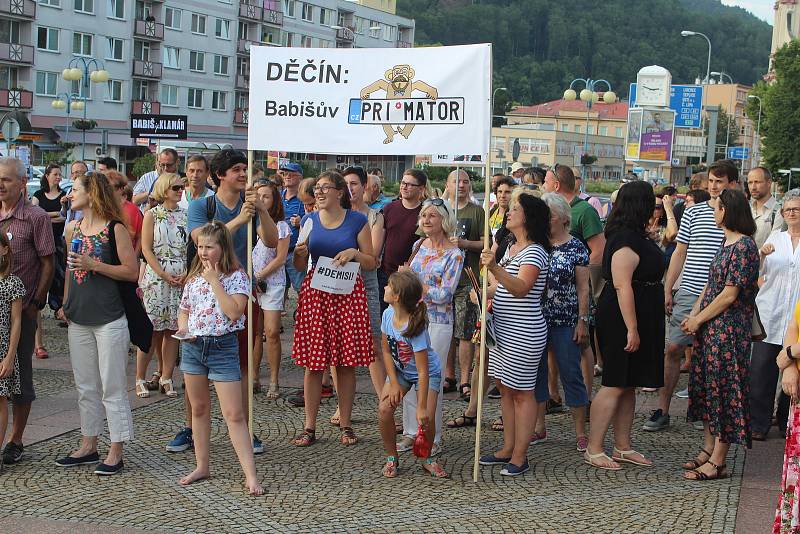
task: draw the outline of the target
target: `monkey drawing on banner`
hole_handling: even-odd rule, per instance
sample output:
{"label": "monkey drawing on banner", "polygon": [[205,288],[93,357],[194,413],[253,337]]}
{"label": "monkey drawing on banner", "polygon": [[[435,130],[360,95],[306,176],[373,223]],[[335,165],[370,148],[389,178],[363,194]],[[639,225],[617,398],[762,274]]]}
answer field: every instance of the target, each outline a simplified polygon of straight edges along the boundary
{"label": "monkey drawing on banner", "polygon": [[[428,99],[438,99],[438,93],[437,89],[422,81],[418,80],[414,81],[415,71],[410,65],[396,65],[385,72],[384,79],[380,79],[365,87],[361,90],[360,97],[365,100],[369,98],[372,93],[382,90],[386,92],[386,98],[394,100],[411,98],[414,91],[419,91],[425,94]],[[414,128],[414,124],[394,125],[383,123],[382,127],[386,135],[383,143],[387,144],[393,141],[395,133],[399,133],[407,139]]]}

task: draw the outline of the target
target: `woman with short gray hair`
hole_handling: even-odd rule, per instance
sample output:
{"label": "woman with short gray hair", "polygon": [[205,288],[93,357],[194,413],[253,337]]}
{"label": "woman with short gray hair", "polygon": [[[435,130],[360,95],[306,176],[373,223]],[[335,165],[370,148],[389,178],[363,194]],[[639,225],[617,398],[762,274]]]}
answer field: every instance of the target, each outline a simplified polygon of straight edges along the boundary
{"label": "woman with short gray hair", "polygon": [[[750,374],[752,439],[759,441],[765,440],[771,425],[779,370],[774,361],[782,348],[786,329],[792,314],[793,306],[800,298],[800,216],[800,189],[792,189],[784,195],[781,212],[788,230],[772,233],[760,249],[761,269],[756,306],[767,337],[763,340],[753,343]],[[779,421],[779,426],[785,426],[785,421]]]}

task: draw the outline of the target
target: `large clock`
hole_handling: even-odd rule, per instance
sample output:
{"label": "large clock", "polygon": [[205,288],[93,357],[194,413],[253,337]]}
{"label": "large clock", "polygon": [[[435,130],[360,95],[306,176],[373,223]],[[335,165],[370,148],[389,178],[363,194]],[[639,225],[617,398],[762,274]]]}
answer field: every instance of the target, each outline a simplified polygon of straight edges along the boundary
{"label": "large clock", "polygon": [[654,65],[642,68],[637,75],[636,106],[657,106],[668,107],[670,102],[671,75],[668,70],[662,67]]}

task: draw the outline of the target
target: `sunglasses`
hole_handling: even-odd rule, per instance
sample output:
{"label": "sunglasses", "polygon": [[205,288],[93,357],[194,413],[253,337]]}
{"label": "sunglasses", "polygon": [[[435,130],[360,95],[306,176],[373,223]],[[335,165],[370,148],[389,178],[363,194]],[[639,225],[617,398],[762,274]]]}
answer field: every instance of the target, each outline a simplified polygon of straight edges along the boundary
{"label": "sunglasses", "polygon": [[449,210],[447,204],[443,199],[439,198],[431,198],[433,199],[428,199],[424,201],[423,206],[426,207],[430,206],[443,207],[448,214]]}
{"label": "sunglasses", "polygon": [[185,185],[179,184],[175,184],[177,185],[172,185],[170,188],[172,191],[177,192],[183,191],[185,189]]}

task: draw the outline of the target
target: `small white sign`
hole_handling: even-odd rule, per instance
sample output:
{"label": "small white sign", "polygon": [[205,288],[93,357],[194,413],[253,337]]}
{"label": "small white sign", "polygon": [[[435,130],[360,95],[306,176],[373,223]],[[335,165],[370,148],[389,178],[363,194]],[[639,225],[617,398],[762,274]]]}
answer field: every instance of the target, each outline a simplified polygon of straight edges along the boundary
{"label": "small white sign", "polygon": [[437,155],[435,154],[431,156],[431,165],[445,165],[449,166],[458,165],[464,166],[477,165],[483,165],[485,161],[483,155]]}
{"label": "small white sign", "polygon": [[353,290],[360,266],[359,262],[349,262],[343,266],[335,265],[332,258],[321,256],[318,259],[310,287],[328,293],[345,295],[350,294]]}
{"label": "small white sign", "polygon": [[298,236],[297,243],[305,243],[307,240],[312,230],[313,226],[313,220],[309,217],[302,226]]}

